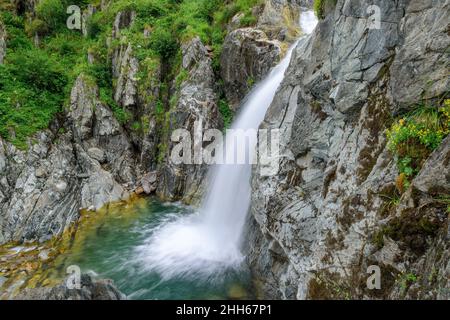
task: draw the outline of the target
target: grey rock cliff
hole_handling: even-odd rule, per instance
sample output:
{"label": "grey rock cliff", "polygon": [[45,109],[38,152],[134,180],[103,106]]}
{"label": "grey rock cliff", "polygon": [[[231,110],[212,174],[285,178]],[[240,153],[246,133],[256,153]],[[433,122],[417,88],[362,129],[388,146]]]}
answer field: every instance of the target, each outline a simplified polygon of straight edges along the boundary
{"label": "grey rock cliff", "polygon": [[240,24],[243,14],[237,14],[230,22],[228,28],[229,32],[224,41],[221,57],[221,77],[224,83],[224,89],[226,97],[232,109],[237,110],[241,101],[257,82],[263,79],[273,67],[278,63],[288,47],[301,33],[299,22],[299,18],[301,10],[312,8],[312,1],[284,0],[266,0],[261,7],[255,7],[252,12],[258,18],[255,26],[240,29]]}
{"label": "grey rock cliff", "polygon": [[97,210],[107,203],[128,198],[128,189],[132,189],[135,183],[134,159],[130,149],[129,141],[109,109],[98,100],[97,86],[81,75],[77,80],[72,90],[70,108],[67,115],[67,120],[59,128],[56,123],[55,132],[49,130],[38,133],[27,151],[23,151],[0,139],[0,243],[12,241],[44,241],[63,233],[65,229],[78,219],[80,209]]}
{"label": "grey rock cliff", "polygon": [[224,42],[223,50],[221,56],[221,76],[224,82],[224,88],[227,99],[234,110],[238,108],[239,104],[255,83],[263,78],[275,64],[279,61],[281,54],[281,42],[274,40],[270,40],[264,32],[260,30],[252,28],[246,28],[242,29],[238,29],[229,33]]}
{"label": "grey rock cliff", "polygon": [[[448,216],[445,206],[434,200],[439,194],[448,194],[449,150],[448,139],[428,160],[414,181],[409,193],[404,194],[397,210],[386,215],[387,196],[393,192],[398,174],[394,158],[387,149],[384,131],[393,115],[409,109],[423,97],[432,98],[448,92],[448,49],[450,42],[448,31],[449,1],[369,1],[339,0],[334,11],[320,22],[312,36],[298,45],[285,78],[266,116],[263,127],[281,129],[281,145],[280,170],[276,176],[261,177],[257,168],[254,172],[248,255],[248,259],[263,297],[290,299],[349,298],[448,298]],[[373,263],[381,267],[383,290],[370,291],[366,287],[367,267]],[[381,29],[368,29],[366,7],[376,3],[381,9]],[[379,230],[396,230],[387,236],[381,249],[374,243]],[[420,275],[420,281],[402,286],[402,278],[409,273]],[[406,226],[400,229],[399,220]],[[430,228],[416,227],[422,224]]]}
{"label": "grey rock cliff", "polygon": [[[222,120],[218,108],[218,99],[216,88],[214,73],[212,67],[212,62],[207,50],[199,38],[194,38],[188,43],[184,44],[182,48],[183,56],[182,66],[189,75],[187,79],[181,84],[181,87],[176,105],[170,113],[169,133],[177,129],[185,129],[190,132],[192,140],[192,155],[194,146],[194,126],[195,122],[201,122],[204,130],[212,128],[220,130],[223,126]],[[203,192],[202,185],[206,176],[207,166],[200,164],[174,164],[171,160],[170,156],[175,145],[175,143],[168,141],[168,152],[163,166],[160,171],[160,179],[158,185],[157,194],[164,199],[174,200],[182,198],[185,202],[194,202],[200,199]]]}

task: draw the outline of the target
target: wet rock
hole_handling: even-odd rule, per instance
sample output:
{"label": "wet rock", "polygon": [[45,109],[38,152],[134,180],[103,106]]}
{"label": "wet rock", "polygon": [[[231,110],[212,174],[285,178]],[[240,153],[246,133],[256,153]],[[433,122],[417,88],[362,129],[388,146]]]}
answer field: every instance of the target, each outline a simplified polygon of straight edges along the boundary
{"label": "wet rock", "polygon": [[150,172],[142,177],[141,182],[141,183],[143,190],[146,194],[150,194],[154,192],[156,190],[157,186],[157,172]]}
{"label": "wet rock", "polygon": [[[450,86],[450,80],[444,66],[448,63],[448,48],[450,44],[450,38],[448,34],[448,5],[442,1],[432,2],[423,0],[410,2],[406,8],[406,14],[399,24],[400,32],[405,36],[403,45],[397,51],[390,71],[391,73],[392,99],[402,107],[408,107],[423,97],[428,98],[436,97],[447,91]],[[430,85],[423,85],[427,80]]]}
{"label": "wet rock", "polygon": [[224,89],[228,100],[235,111],[238,107],[240,102],[256,82],[262,79],[275,64],[280,60],[280,56],[282,52],[280,42],[270,40],[264,32],[260,30],[252,28],[245,28],[236,30],[228,34],[224,42],[223,49],[221,56],[221,75],[224,82]]}
{"label": "wet rock", "polygon": [[38,256],[40,260],[45,261],[49,260],[50,256],[49,258],[50,250],[46,249],[47,250],[43,250],[39,252]]}
{"label": "wet rock", "polygon": [[[188,43],[184,44],[182,48],[183,56],[183,66],[189,74],[188,79],[183,82],[180,90],[177,103],[170,115],[170,133],[177,129],[187,129],[194,138],[194,125],[196,121],[202,122],[203,131],[210,128],[219,130],[224,126],[218,108],[218,98],[215,83],[215,79],[211,59],[206,48],[198,37],[193,39]],[[171,160],[170,155],[175,144],[169,140],[165,163],[159,171],[157,194],[164,199],[177,200],[182,199],[187,202],[198,201],[203,191],[202,187],[204,179],[206,176],[207,166],[202,164],[174,164]]]}
{"label": "wet rock", "polygon": [[4,283],[8,280],[6,277],[2,276],[0,276],[0,289],[2,287]]}
{"label": "wet rock", "polygon": [[416,188],[425,193],[446,194],[450,194],[450,136],[444,140],[439,148],[435,151],[433,153],[425,164],[417,177],[415,178],[413,183]]}
{"label": "wet rock", "polygon": [[84,274],[81,277],[81,289],[74,289],[68,288],[67,283],[68,279],[64,280],[61,284],[54,287],[44,287],[29,289],[25,289],[18,295],[13,300],[126,300],[126,296],[119,291],[111,280],[94,280],[90,275]]}
{"label": "wet rock", "polygon": [[[67,115],[64,132],[56,136],[50,131],[39,132],[34,138],[35,142],[25,151],[19,150],[9,143],[0,140],[0,165],[4,168],[0,172],[0,243],[11,241],[46,241],[57,235],[61,235],[67,228],[79,219],[79,209],[92,207],[97,210],[107,203],[128,198],[129,193],[121,184],[127,184],[132,188],[135,183],[134,158],[131,146],[121,127],[109,109],[98,100],[98,88],[82,74],[75,83],[71,95],[71,102]],[[102,167],[99,161],[107,165],[107,169]]]}
{"label": "wet rock", "polygon": [[123,184],[127,183],[131,185],[135,183],[135,171],[133,167],[134,157],[132,147],[123,129],[114,116],[111,110],[98,99],[98,87],[93,83],[85,75],[80,75],[77,79],[71,94],[71,104],[68,116],[68,120],[74,133],[75,139],[77,145],[75,149],[80,151],[80,158],[84,167],[82,173],[93,171],[89,167],[99,168],[98,164],[91,162],[91,158],[102,163],[105,162],[110,165],[114,179]]}
{"label": "wet rock", "polygon": [[133,57],[131,44],[128,45],[123,53],[123,49],[126,47],[120,46],[120,50],[116,51],[116,59],[113,61],[117,61],[114,65],[114,72],[117,77],[117,84],[115,88],[114,98],[117,103],[122,106],[129,109],[137,104],[137,74],[139,66],[137,59]]}
{"label": "wet rock", "polygon": [[257,28],[262,30],[272,39],[277,39],[281,41],[287,41],[289,42],[295,40],[299,35],[299,15],[301,8],[312,8],[312,4],[308,3],[311,1],[300,1],[290,0],[266,0],[263,11],[262,12],[258,19]]}
{"label": "wet rock", "polygon": [[87,151],[88,155],[95,160],[96,160],[100,163],[103,163],[105,160],[105,155],[104,151],[98,148],[92,147],[94,148],[89,148]]}

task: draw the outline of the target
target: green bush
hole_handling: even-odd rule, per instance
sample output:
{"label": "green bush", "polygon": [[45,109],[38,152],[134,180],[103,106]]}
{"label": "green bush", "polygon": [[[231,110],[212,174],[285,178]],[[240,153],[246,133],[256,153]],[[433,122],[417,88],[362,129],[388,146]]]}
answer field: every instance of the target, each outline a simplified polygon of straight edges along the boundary
{"label": "green bush", "polygon": [[151,35],[150,42],[150,47],[152,50],[160,55],[164,58],[168,58],[172,56],[175,52],[177,50],[178,46],[177,42],[174,36],[168,31],[164,29],[160,28],[154,31]]}
{"label": "green bush", "polygon": [[234,114],[233,112],[226,101],[222,99],[222,100],[219,101],[219,112],[221,113],[224,124],[224,129],[225,129],[229,128],[232,122]]}
{"label": "green bush", "polygon": [[[109,105],[120,122],[128,123],[131,115],[117,105],[113,99],[110,54],[105,46],[106,39],[111,35],[112,24],[118,12],[125,10],[135,10],[138,16],[131,27],[121,32],[127,41],[132,44],[135,55],[141,63],[140,82],[156,81],[163,88],[173,81],[179,86],[187,77],[187,72],[180,69],[181,61],[180,43],[199,36],[205,44],[212,47],[214,54],[213,62],[216,72],[219,67],[219,60],[223,41],[226,35],[226,25],[237,12],[244,13],[243,25],[250,25],[256,23],[251,8],[259,4],[262,0],[115,0],[104,10],[95,12],[88,22],[88,38],[81,37],[81,33],[66,29],[66,6],[73,4],[85,8],[88,3],[93,3],[98,6],[101,1],[75,0],[41,0],[36,7],[36,16],[30,22],[29,17],[18,16],[2,9],[0,15],[7,28],[8,36],[8,51],[5,63],[0,70],[0,135],[24,148],[27,137],[39,130],[46,128],[54,115],[67,104],[74,81],[81,72],[93,78],[98,83],[101,100]],[[161,124],[167,122],[169,106],[157,103],[155,114]],[[226,126],[230,125],[233,114],[225,101],[221,101],[219,108]],[[35,33],[46,36],[41,38],[40,48],[35,48],[32,39]],[[161,95],[151,99],[169,100],[169,89],[161,89]],[[92,65],[88,65],[86,57],[89,49],[94,54],[96,62]],[[152,79],[160,73],[150,71],[161,65],[165,68],[162,78]],[[150,37],[145,37],[143,33],[144,28],[150,31]],[[176,101],[177,94],[173,94],[170,101]],[[113,41],[112,48],[117,44]]]}
{"label": "green bush", "polygon": [[[20,148],[25,148],[27,138],[34,133],[40,130],[47,128],[49,123],[57,112],[61,110],[61,106],[64,98],[62,92],[53,92],[42,90],[36,85],[31,86],[28,81],[32,79],[42,80],[42,74],[34,73],[30,78],[21,76],[16,78],[16,70],[12,70],[11,65],[0,65],[0,135],[4,138],[10,141]],[[52,85],[53,90],[60,84],[57,79],[56,87]],[[47,81],[43,84],[46,86],[51,83]]]}
{"label": "green bush", "polygon": [[337,0],[314,0],[314,10],[316,14],[316,16],[320,19],[324,19],[325,17],[325,11],[328,7],[329,8],[336,6]]}
{"label": "green bush", "polygon": [[401,190],[408,186],[410,181],[420,170],[424,162],[432,152],[440,145],[443,140],[450,132],[450,99],[446,99],[441,106],[422,106],[417,110],[403,117],[394,123],[391,128],[387,131],[388,145],[389,148],[397,158],[397,164],[400,175],[397,181],[397,187]]}
{"label": "green bush", "polygon": [[40,50],[35,49],[33,50],[20,51],[12,53],[7,56],[8,66],[12,76],[19,81],[31,88],[41,91],[48,91],[52,93],[61,93],[67,83],[67,79],[65,72],[56,59]]}
{"label": "green bush", "polygon": [[60,29],[66,27],[66,5],[65,1],[55,0],[41,0],[36,7],[36,15],[38,20],[42,21],[42,24],[46,24],[44,28],[41,24],[41,28],[47,32],[52,32]]}

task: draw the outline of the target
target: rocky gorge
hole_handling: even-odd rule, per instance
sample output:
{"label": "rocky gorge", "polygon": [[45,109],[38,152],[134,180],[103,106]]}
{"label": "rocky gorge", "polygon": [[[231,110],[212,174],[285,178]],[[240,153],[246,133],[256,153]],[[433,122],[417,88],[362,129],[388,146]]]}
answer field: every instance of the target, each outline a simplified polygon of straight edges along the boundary
{"label": "rocky gorge", "polygon": [[[450,188],[450,141],[448,135],[414,167],[415,172],[407,177],[398,169],[398,156],[390,147],[386,131],[420,104],[444,105],[449,98],[449,20],[450,2],[446,0],[419,0],[371,1],[339,0],[319,2],[321,18],[313,33],[299,42],[280,86],[261,126],[281,131],[280,170],[275,176],[260,176],[258,165],[253,169],[250,213],[247,218],[244,250],[257,298],[281,299],[448,299],[450,270],[449,251],[448,199]],[[158,33],[157,27],[141,20],[158,7],[141,12],[137,6],[122,6],[121,1],[104,1],[84,9],[82,37],[88,40],[95,27],[91,19],[104,15],[112,18],[100,47],[108,49],[103,57],[99,48],[87,50],[82,62],[94,67],[104,58],[110,71],[110,99],[105,99],[105,87],[85,69],[74,77],[64,108],[55,114],[45,129],[36,130],[26,141],[26,148],[13,142],[17,134],[11,126],[0,138],[0,297],[23,299],[125,299],[110,282],[82,276],[83,288],[74,293],[62,285],[34,277],[61,253],[83,225],[80,221],[117,202],[128,203],[139,197],[152,195],[164,201],[198,205],[208,186],[208,165],[173,164],[169,158],[174,145],[170,138],[173,131],[182,127],[194,133],[194,122],[201,119],[205,128],[225,130],[247,94],[285,56],[288,47],[303,33],[298,22],[300,12],[312,8],[314,1],[294,0],[255,1],[249,8],[236,9],[223,26],[223,38],[218,42],[205,40],[202,34],[183,35],[170,58],[165,52],[149,56],[136,39],[150,42]],[[1,9],[34,22],[40,16],[39,1],[1,1]],[[0,64],[8,65],[8,56],[15,29],[0,20]],[[368,267],[374,265],[381,269],[381,290],[369,290],[366,285]],[[366,10],[371,4],[380,9],[380,28],[371,28],[371,13]],[[49,35],[38,30],[30,36],[38,48]],[[169,42],[155,47],[171,47]]]}

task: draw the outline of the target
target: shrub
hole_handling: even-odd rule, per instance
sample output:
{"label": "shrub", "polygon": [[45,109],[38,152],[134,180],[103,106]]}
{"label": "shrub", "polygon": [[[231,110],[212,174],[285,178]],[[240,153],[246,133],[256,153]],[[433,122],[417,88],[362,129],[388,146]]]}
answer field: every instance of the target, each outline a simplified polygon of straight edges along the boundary
{"label": "shrub", "polygon": [[222,100],[219,101],[219,111],[221,114],[223,119],[224,125],[224,129],[226,129],[230,127],[234,114],[233,112],[226,101],[222,99]]}
{"label": "shrub", "polygon": [[151,49],[157,53],[164,58],[168,58],[172,56],[177,49],[178,45],[175,39],[172,34],[168,31],[161,28],[157,28],[151,35],[150,42],[149,44]]}
{"label": "shrub", "polygon": [[55,113],[61,110],[61,106],[63,101],[63,96],[61,92],[52,92],[40,90],[33,86],[30,86],[28,82],[24,82],[14,75],[15,70],[11,70],[10,65],[0,65],[0,135],[4,138],[10,141],[20,148],[26,148],[26,141],[28,137],[39,130],[47,128]]}
{"label": "shrub", "polygon": [[45,23],[45,28],[47,32],[52,32],[57,30],[65,26],[66,14],[66,10],[65,1],[55,0],[41,0],[36,7],[36,15],[38,19]]}
{"label": "shrub", "polygon": [[40,91],[48,91],[52,93],[61,93],[67,83],[67,78],[64,70],[59,64],[57,60],[40,50],[36,49],[30,50],[22,50],[14,52],[7,56],[8,66],[12,76],[28,86]]}
{"label": "shrub", "polygon": [[440,145],[442,141],[450,132],[450,99],[446,99],[441,107],[429,107],[423,106],[395,122],[387,132],[388,144],[389,149],[393,152],[397,159],[397,164],[400,174],[397,182],[397,186],[400,190],[409,185],[409,180],[413,178],[420,170],[427,157]]}
{"label": "shrub", "polygon": [[324,19],[325,17],[325,12],[327,8],[330,8],[336,6],[337,0],[314,0],[314,9],[316,16],[320,19]]}

